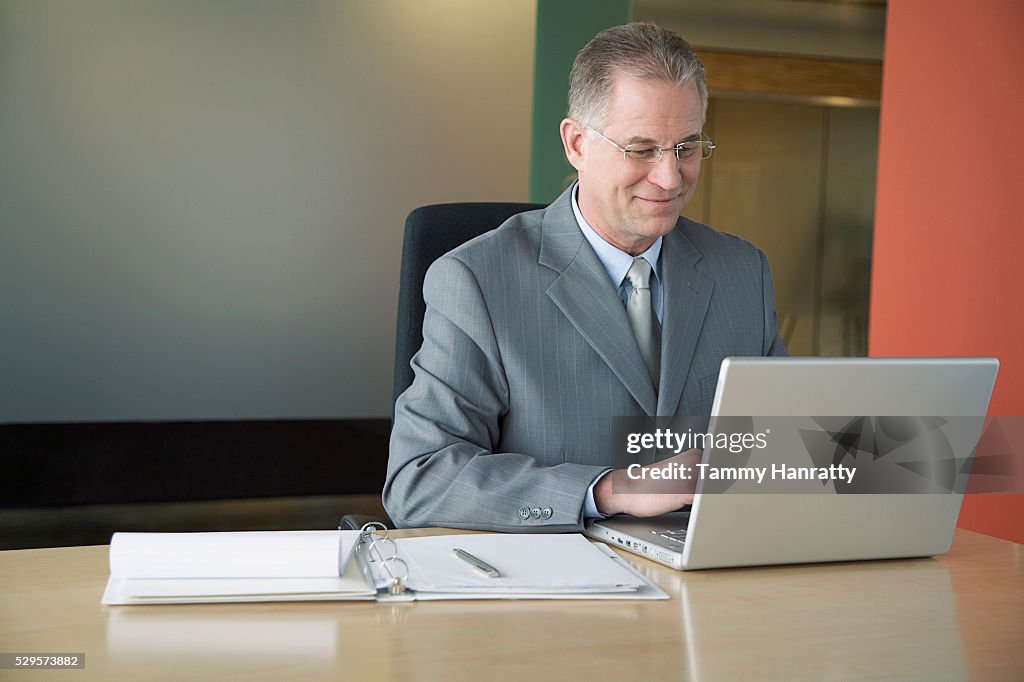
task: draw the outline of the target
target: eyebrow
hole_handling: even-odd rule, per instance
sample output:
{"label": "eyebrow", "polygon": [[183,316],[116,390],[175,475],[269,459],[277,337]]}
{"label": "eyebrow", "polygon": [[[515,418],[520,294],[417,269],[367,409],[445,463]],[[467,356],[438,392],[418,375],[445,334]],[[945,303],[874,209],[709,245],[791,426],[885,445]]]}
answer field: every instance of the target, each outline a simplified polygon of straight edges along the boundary
{"label": "eyebrow", "polygon": [[[624,146],[639,144],[659,145],[660,143],[648,137],[634,136],[627,140]],[[678,142],[665,148],[670,148],[686,142],[696,141],[700,139],[700,132],[689,135]]]}

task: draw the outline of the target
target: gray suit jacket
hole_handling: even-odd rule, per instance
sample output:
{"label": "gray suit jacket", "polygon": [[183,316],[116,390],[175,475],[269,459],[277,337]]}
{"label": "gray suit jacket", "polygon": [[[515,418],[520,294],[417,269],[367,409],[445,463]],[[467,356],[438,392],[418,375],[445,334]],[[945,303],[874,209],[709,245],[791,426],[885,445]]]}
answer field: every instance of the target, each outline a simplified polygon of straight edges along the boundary
{"label": "gray suit jacket", "polygon": [[786,354],[777,330],[772,280],[765,255],[749,243],[682,217],[663,241],[660,274],[664,290],[661,379],[657,394],[653,389],[618,292],[575,220],[568,190],[546,209],[524,213],[438,259],[429,269],[424,283],[425,313],[423,347],[413,358],[414,382],[397,401],[383,501],[390,516],[400,526],[440,526],[526,532],[581,530],[585,495],[592,481],[612,463],[612,418],[623,416],[709,415],[721,362],[724,357]]}

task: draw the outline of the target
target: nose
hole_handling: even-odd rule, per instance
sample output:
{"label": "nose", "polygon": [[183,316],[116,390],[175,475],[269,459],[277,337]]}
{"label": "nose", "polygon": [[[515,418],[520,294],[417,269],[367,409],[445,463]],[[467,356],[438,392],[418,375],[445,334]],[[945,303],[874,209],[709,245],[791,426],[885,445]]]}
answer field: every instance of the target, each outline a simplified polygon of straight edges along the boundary
{"label": "nose", "polygon": [[651,168],[648,174],[648,181],[666,191],[678,190],[682,183],[681,161],[677,159],[673,150],[666,150],[661,159],[651,164]]}

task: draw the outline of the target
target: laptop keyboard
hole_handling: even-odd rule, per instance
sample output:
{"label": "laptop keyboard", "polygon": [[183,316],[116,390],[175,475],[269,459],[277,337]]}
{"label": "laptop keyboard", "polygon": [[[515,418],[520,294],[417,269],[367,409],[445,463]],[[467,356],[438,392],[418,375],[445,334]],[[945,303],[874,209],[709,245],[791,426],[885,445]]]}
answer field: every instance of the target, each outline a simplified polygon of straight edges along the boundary
{"label": "laptop keyboard", "polygon": [[669,541],[679,543],[681,544],[685,542],[686,534],[686,529],[677,529],[673,530],[651,530],[650,532],[659,537]]}

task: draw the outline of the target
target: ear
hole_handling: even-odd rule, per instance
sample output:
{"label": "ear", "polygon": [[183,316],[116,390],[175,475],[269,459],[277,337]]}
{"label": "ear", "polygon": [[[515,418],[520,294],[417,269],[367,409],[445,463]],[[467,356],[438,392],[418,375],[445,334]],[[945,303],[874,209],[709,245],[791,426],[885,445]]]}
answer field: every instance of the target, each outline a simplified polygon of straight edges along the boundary
{"label": "ear", "polygon": [[586,131],[580,123],[573,119],[569,118],[564,118],[560,125],[560,134],[567,160],[578,172],[582,172],[583,158],[584,154],[583,149],[586,136]]}

